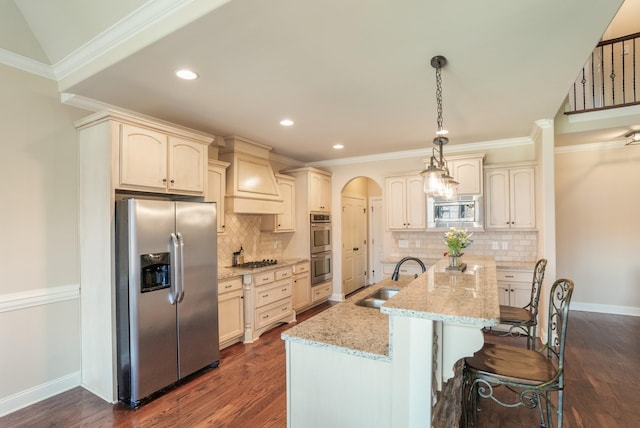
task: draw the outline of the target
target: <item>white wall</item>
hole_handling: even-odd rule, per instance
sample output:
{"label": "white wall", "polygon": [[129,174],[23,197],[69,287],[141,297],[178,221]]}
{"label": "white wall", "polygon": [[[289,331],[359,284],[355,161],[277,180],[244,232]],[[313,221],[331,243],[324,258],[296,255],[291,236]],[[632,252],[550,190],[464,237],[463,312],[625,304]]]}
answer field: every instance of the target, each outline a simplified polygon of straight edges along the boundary
{"label": "white wall", "polygon": [[626,146],[601,144],[575,148],[556,149],[556,206],[557,276],[574,279],[575,286],[572,308],[600,312],[640,315],[640,260],[637,255],[640,237],[640,146]]}
{"label": "white wall", "polygon": [[87,113],[60,104],[56,83],[0,64],[0,138],[2,149],[0,160],[0,193],[1,197],[0,222],[4,228],[0,250],[0,344],[0,415],[4,414],[79,384],[80,357],[78,244],[77,221],[77,174],[76,135],[73,121]]}

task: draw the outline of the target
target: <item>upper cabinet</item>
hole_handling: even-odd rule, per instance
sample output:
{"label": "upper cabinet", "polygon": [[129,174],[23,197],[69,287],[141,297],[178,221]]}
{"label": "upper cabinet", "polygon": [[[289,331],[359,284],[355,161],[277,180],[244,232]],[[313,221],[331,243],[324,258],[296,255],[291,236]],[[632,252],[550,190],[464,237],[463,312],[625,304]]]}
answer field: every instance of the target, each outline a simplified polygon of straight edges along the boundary
{"label": "upper cabinet", "polygon": [[131,190],[159,193],[203,195],[205,190],[207,147],[210,141],[193,140],[182,136],[173,135],[165,130],[157,130],[150,127],[128,123],[119,123],[118,149],[119,155],[118,162],[119,172],[118,189]]}
{"label": "upper cabinet", "polygon": [[484,154],[447,157],[447,163],[451,176],[460,183],[457,192],[460,195],[482,195],[483,191],[483,162]]}
{"label": "upper cabinet", "polygon": [[423,178],[416,173],[411,175],[401,176],[391,176],[385,178],[386,189],[387,226],[389,230],[404,230],[408,229],[421,230],[426,229],[426,195],[423,190]]}
{"label": "upper cabinet", "polygon": [[486,211],[485,228],[490,229],[535,229],[535,168],[532,164],[514,166],[497,165],[485,168],[485,179],[486,187],[485,191]]}
{"label": "upper cabinet", "polygon": [[225,233],[225,201],[226,175],[226,170],[230,163],[214,160],[208,160],[207,187],[205,197],[205,202],[216,202],[217,206],[217,229],[218,233]]}
{"label": "upper cabinet", "polygon": [[331,176],[321,171],[309,171],[309,205],[310,211],[331,212]]}
{"label": "upper cabinet", "polygon": [[283,200],[283,213],[275,215],[262,215],[262,226],[260,230],[270,232],[295,232],[295,177],[279,174],[275,174],[276,180],[280,195]]}

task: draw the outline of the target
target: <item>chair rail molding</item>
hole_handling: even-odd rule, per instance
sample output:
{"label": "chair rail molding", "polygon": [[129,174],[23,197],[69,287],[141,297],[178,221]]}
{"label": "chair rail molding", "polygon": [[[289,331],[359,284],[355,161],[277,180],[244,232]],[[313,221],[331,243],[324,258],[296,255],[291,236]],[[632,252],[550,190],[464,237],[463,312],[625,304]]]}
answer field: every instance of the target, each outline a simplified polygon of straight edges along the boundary
{"label": "chair rail molding", "polygon": [[72,284],[68,285],[57,286],[0,295],[0,313],[24,309],[36,306],[45,305],[70,300],[79,299],[80,295],[80,288],[79,284]]}

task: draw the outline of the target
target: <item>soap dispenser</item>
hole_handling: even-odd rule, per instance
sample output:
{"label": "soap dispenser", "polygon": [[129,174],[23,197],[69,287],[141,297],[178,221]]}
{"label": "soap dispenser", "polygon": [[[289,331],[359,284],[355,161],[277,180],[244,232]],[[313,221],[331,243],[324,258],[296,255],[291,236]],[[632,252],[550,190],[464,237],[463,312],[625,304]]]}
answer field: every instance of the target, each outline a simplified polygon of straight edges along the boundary
{"label": "soap dispenser", "polygon": [[245,262],[244,259],[244,250],[242,245],[241,245],[239,253],[239,257],[238,258],[239,264],[243,264]]}

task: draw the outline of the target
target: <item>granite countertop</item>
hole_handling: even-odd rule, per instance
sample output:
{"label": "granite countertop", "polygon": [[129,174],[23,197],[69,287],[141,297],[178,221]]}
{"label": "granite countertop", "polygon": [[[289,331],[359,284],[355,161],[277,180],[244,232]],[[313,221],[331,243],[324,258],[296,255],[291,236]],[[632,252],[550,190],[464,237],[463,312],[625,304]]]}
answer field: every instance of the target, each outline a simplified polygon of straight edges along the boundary
{"label": "granite countertop", "polygon": [[304,259],[278,259],[278,264],[266,266],[261,268],[243,268],[227,266],[222,267],[218,267],[218,279],[221,280],[244,275],[249,273],[249,275],[273,270],[277,270],[283,268],[294,265],[300,262],[308,261],[308,259]]}
{"label": "granite countertop", "polygon": [[[283,332],[281,336],[284,340],[294,341],[334,349],[338,351],[373,359],[389,359],[389,315],[426,318],[452,323],[471,325],[479,327],[497,325],[499,316],[499,309],[497,285],[493,269],[488,269],[495,263],[492,257],[464,257],[468,267],[464,273],[449,273],[445,271],[449,259],[442,259],[416,279],[409,275],[400,277],[398,283],[387,278],[363,290],[341,303]],[[371,294],[381,287],[391,287],[401,289],[398,293],[383,304],[380,310],[355,305],[355,302]]]}
{"label": "granite countertop", "polygon": [[411,275],[400,276],[398,282],[387,278],[353,295],[346,300],[285,331],[281,335],[282,339],[300,342],[334,349],[342,352],[374,359],[389,359],[389,317],[378,309],[359,306],[354,303],[383,287],[404,288],[415,279]]}
{"label": "granite countertop", "polygon": [[495,269],[489,269],[496,264],[493,257],[485,256],[463,257],[463,261],[468,265],[463,273],[451,273],[446,270],[449,262],[448,258],[443,258],[382,306],[381,313],[429,319],[451,323],[478,326],[479,328],[497,325],[499,317],[499,305]]}

